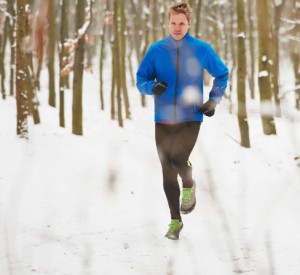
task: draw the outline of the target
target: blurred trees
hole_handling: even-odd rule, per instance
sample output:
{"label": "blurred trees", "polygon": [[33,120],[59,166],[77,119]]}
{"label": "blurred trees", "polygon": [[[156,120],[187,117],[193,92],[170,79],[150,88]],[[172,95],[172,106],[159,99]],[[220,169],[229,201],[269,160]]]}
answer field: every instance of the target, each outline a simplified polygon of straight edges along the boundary
{"label": "blurred trees", "polygon": [[[86,69],[90,74],[95,68],[99,73],[99,109],[110,113],[112,119],[117,121],[120,126],[124,126],[124,119],[131,119],[131,109],[128,85],[133,85],[137,67],[151,43],[168,35],[167,21],[167,10],[172,1],[168,0],[96,0],[91,13],[88,8],[93,1],[57,0],[30,0],[33,17],[29,33],[26,29],[24,35],[31,36],[32,52],[24,64],[29,64],[29,68],[22,68],[15,72],[14,61],[21,58],[20,51],[15,55],[14,50],[19,50],[20,40],[14,48],[15,0],[0,0],[0,73],[2,84],[10,76],[9,84],[1,85],[2,99],[14,93],[14,86],[19,89],[15,96],[20,100],[20,78],[20,71],[25,73],[27,90],[33,89],[33,93],[23,102],[29,110],[37,110],[38,101],[34,93],[38,90],[42,90],[40,86],[40,74],[43,64],[48,66],[48,77],[49,105],[58,106],[56,99],[56,91],[59,90],[59,125],[65,128],[64,95],[69,83],[68,79],[72,78],[73,99],[72,132],[83,135],[82,114],[82,78]],[[274,115],[281,116],[280,100],[287,90],[280,84],[280,75],[283,59],[289,59],[293,67],[295,82],[292,91],[295,95],[295,107],[300,110],[300,77],[299,72],[300,40],[299,22],[300,0],[287,1],[279,0],[244,1],[244,15],[239,15],[240,2],[232,0],[225,1],[194,0],[189,1],[193,8],[191,34],[212,44],[220,57],[224,60],[230,70],[230,80],[225,98],[230,101],[230,112],[238,111],[239,121],[246,121],[247,115],[246,100],[254,100],[259,93],[262,102],[261,107],[264,134],[276,134]],[[92,28],[86,29],[86,24],[91,24],[89,15],[95,14],[95,19]],[[146,106],[148,98],[141,95],[141,105]],[[85,6],[88,10],[78,11],[78,5]],[[209,84],[211,80],[205,73],[205,83]],[[241,130],[241,136],[247,136],[247,130]],[[83,34],[78,36],[78,30],[84,30]],[[244,38],[239,35],[244,28]],[[33,108],[30,102],[37,103]]]}

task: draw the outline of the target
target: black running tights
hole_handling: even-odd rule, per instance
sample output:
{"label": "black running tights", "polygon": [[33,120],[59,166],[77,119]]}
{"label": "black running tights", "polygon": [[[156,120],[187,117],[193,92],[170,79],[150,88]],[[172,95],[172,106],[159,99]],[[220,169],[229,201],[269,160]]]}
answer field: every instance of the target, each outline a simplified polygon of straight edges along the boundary
{"label": "black running tights", "polygon": [[163,186],[168,202],[172,219],[177,219],[181,221],[180,210],[179,211],[180,189],[179,184],[177,179],[179,174],[183,183],[183,187],[187,188],[192,187],[193,182],[192,179],[192,167],[189,161],[189,157],[193,149],[197,139],[201,122],[194,122],[187,122],[176,124],[162,124],[156,123],[155,128],[155,136],[157,149],[162,168],[163,178]]}

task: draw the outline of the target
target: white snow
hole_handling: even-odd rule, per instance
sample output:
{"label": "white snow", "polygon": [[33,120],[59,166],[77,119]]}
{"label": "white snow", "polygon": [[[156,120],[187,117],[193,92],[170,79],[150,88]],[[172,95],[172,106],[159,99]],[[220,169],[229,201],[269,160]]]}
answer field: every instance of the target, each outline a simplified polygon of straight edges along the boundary
{"label": "white snow", "polygon": [[79,29],[78,30],[78,37],[80,38],[86,33],[88,26],[89,28],[90,22],[90,21],[86,21],[83,26]]}
{"label": "white snow", "polygon": [[237,33],[237,37],[245,38],[245,34],[246,33],[242,32],[238,34]]}
{"label": "white snow", "polygon": [[266,77],[270,76],[269,75],[268,71],[264,70],[262,71],[260,71],[258,75],[259,78]]}
{"label": "white snow", "polygon": [[274,0],[274,2],[275,6],[279,6],[282,5],[282,0]]}
{"label": "white snow", "polygon": [[[298,275],[300,271],[299,255],[300,251],[300,180],[300,121],[290,119],[288,111],[299,117],[299,113],[292,108],[293,93],[287,93],[283,100],[283,117],[275,119],[278,134],[274,136],[263,136],[258,101],[248,100],[248,122],[250,127],[251,149],[244,149],[235,141],[239,139],[237,116],[228,113],[228,103],[225,99],[217,108],[216,116],[206,119],[201,128],[199,138],[190,159],[194,168],[194,177],[197,183],[197,206],[191,214],[183,217],[184,227],[179,241],[171,241],[164,238],[170,218],[162,184],[161,169],[155,147],[152,99],[148,96],[148,108],[140,108],[140,96],[134,87],[129,88],[133,121],[125,121],[125,129],[118,128],[116,121],[111,121],[108,114],[110,106],[106,104],[107,114],[99,110],[98,85],[97,72],[94,76],[85,74],[84,81],[84,137],[71,135],[71,101],[72,91],[66,91],[66,130],[58,127],[58,109],[47,106],[47,83],[44,70],[41,83],[42,91],[39,95],[42,124],[34,126],[29,118],[29,141],[19,139],[15,134],[16,106],[14,97],[0,102],[0,274],[7,275],[51,274],[56,275],[121,274],[146,275],[169,274],[179,275],[183,274],[228,275],[241,273],[254,274]],[[109,81],[105,81],[105,91],[109,91]]]}

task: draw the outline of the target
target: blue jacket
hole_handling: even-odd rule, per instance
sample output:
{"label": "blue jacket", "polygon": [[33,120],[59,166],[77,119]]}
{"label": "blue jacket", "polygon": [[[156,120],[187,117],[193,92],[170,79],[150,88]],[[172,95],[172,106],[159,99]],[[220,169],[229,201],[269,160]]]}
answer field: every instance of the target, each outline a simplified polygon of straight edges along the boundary
{"label": "blue jacket", "polygon": [[209,98],[214,100],[220,102],[227,86],[227,82],[229,73],[227,68],[209,44],[193,37],[188,32],[185,37],[179,41],[174,40],[171,35],[151,45],[143,59],[137,72],[137,88],[142,94],[153,95],[152,89],[157,82],[164,82],[168,84],[168,89],[160,96],[154,95],[155,99],[155,122],[174,123],[178,123],[188,121],[203,121],[203,114],[198,112],[198,108],[203,104],[203,70],[205,69],[215,78],[212,89],[209,94]]}

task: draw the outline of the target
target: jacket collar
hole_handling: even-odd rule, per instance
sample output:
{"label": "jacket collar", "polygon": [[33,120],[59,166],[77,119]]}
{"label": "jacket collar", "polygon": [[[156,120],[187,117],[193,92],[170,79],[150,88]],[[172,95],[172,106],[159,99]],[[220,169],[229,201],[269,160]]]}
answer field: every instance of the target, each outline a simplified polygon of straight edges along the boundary
{"label": "jacket collar", "polygon": [[189,32],[183,37],[184,38],[178,41],[173,39],[172,35],[170,34],[168,37],[168,39],[173,47],[177,48],[178,46],[180,47],[185,44],[190,40],[191,36],[189,33]]}

